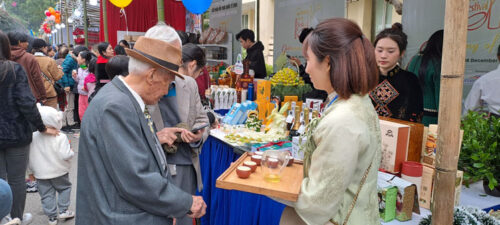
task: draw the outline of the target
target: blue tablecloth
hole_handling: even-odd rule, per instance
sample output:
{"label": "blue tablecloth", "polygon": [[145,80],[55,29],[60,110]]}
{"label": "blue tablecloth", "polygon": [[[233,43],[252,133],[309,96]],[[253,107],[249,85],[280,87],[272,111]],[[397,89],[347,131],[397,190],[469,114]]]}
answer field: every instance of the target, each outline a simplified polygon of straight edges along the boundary
{"label": "blue tablecloth", "polygon": [[203,147],[200,157],[200,161],[204,187],[201,193],[208,207],[205,216],[201,218],[202,225],[278,225],[283,210],[285,206],[265,196],[237,191],[232,191],[221,189],[215,187],[216,180],[231,164],[241,156],[234,152],[232,147],[221,141],[211,136],[209,136]]}

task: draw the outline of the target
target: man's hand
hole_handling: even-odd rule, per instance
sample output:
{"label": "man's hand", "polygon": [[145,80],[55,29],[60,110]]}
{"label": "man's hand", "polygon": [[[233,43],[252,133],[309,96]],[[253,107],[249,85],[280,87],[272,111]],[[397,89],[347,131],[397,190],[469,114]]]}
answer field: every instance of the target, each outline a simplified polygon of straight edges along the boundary
{"label": "man's hand", "polygon": [[59,134],[59,130],[56,129],[52,127],[46,127],[46,131],[42,133],[46,135],[58,136]]}
{"label": "man's hand", "polygon": [[295,57],[291,57],[290,60],[291,61],[296,63],[296,64],[300,66],[301,64],[301,63],[300,59],[299,59]]}
{"label": "man's hand", "polygon": [[59,65],[56,67],[60,70],[62,70],[63,69],[61,65]]}
{"label": "man's hand", "polygon": [[184,128],[181,134],[181,137],[184,142],[189,143],[193,143],[197,142],[202,139],[204,129],[202,129],[198,131],[195,133],[193,133],[185,129]]}
{"label": "man's hand", "polygon": [[190,211],[193,213],[188,215],[188,216],[192,218],[201,218],[204,214],[205,216],[207,206],[201,196],[192,196],[193,198],[193,202]]}
{"label": "man's hand", "polygon": [[176,133],[181,133],[186,129],[172,127],[170,128],[163,128],[161,131],[157,132],[157,134],[159,141],[161,144],[165,144],[165,142],[168,146],[172,146],[177,138]]}
{"label": "man's hand", "polygon": [[64,88],[65,92],[69,93],[70,91],[70,87],[66,87]]}
{"label": "man's hand", "polygon": [[77,77],[77,72],[78,71],[74,70],[73,69],[72,74],[73,79],[76,79]]}

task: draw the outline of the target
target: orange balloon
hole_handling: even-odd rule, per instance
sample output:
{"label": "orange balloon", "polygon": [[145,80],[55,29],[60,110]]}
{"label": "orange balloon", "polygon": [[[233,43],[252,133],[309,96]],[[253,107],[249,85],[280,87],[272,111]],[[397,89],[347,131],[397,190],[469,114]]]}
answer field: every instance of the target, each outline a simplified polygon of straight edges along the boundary
{"label": "orange balloon", "polygon": [[53,7],[49,7],[49,9],[48,9],[51,15],[55,15],[56,13],[55,9]]}

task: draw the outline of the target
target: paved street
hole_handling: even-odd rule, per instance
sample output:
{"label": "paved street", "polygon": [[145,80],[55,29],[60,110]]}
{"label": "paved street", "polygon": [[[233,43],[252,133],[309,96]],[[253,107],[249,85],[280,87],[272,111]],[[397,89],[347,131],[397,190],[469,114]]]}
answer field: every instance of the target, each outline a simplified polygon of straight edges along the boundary
{"label": "paved street", "polygon": [[[40,196],[38,192],[35,193],[27,193],[27,197],[26,201],[25,212],[33,213],[33,221],[31,225],[48,225],[48,218],[44,214],[41,204]],[[75,211],[76,205],[76,195],[77,173],[78,149],[78,141],[79,133],[72,134],[67,134],[71,142],[71,146],[75,152],[75,156],[72,160],[72,164],[71,171],[69,175],[72,183],[73,184],[71,196],[71,205],[69,209]],[[65,221],[61,221],[57,224],[66,225],[74,225],[76,220],[72,219]]]}

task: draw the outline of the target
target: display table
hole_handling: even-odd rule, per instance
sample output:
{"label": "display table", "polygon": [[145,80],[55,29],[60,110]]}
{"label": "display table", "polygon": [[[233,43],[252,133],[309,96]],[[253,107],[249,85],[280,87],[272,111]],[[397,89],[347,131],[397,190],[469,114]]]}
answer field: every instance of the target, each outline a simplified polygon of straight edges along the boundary
{"label": "display table", "polygon": [[232,191],[220,189],[215,187],[216,179],[235,161],[239,158],[240,154],[235,152],[232,146],[210,135],[204,144],[200,158],[201,169],[203,181],[203,188],[202,195],[208,207],[205,216],[201,218],[202,225],[278,225],[283,210],[285,206],[265,196],[237,191]]}
{"label": "display table", "polygon": [[[246,149],[223,142],[223,133],[219,131],[211,131],[211,134],[206,141],[203,147],[200,157],[201,169],[203,181],[203,190],[201,194],[208,207],[205,216],[201,218],[202,225],[278,225],[283,210],[285,206],[265,196],[237,191],[224,190],[215,187],[216,179],[230,166],[232,162],[236,161],[244,150]],[[484,196],[481,183],[475,183],[469,188],[462,187],[461,198],[460,205],[469,206],[474,206],[482,209],[500,205],[500,197]],[[395,220],[387,223],[381,223],[384,225],[417,225],[421,219],[429,215],[431,211],[421,208],[421,215],[413,214],[412,220],[404,222]]]}

